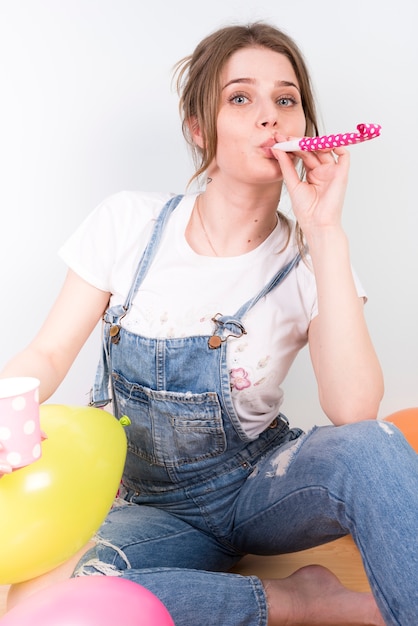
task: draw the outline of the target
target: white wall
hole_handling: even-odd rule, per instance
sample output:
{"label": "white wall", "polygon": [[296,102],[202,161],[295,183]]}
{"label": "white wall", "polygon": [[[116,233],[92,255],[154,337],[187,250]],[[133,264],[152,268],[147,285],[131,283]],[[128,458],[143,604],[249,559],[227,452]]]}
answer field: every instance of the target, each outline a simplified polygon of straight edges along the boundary
{"label": "white wall", "polygon": [[[352,172],[345,212],[345,225],[351,239],[353,261],[369,294],[367,317],[386,377],[386,394],[380,414],[418,404],[417,366],[418,328],[417,246],[418,214],[416,199],[417,75],[417,38],[414,0],[379,0],[340,2],[333,0],[215,0],[43,0],[0,0],[0,277],[1,344],[0,366],[32,338],[45,316],[66,272],[56,255],[57,248],[101,199],[120,189],[183,191],[191,172],[191,162],[181,137],[176,98],[170,86],[172,64],[191,51],[204,34],[226,24],[263,19],[271,21],[294,37],[306,55],[318,93],[324,132],[352,131],[358,122],[377,122],[384,128],[381,139],[352,148]],[[307,354],[302,352],[286,385],[285,412],[303,426],[323,422]],[[84,405],[95,367],[99,339],[97,333],[88,343],[52,402]]]}

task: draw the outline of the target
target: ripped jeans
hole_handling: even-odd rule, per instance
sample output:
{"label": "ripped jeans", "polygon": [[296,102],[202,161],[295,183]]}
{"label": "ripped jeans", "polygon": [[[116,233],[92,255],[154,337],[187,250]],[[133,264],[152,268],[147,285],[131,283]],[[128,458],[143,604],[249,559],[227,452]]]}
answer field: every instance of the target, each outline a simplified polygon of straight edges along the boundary
{"label": "ripped jeans", "polygon": [[84,555],[73,576],[101,574],[121,576],[141,584],[161,599],[171,614],[176,626],[267,626],[268,612],[264,588],[259,578],[227,573],[246,553],[273,555],[305,549],[351,533],[360,551],[372,590],[384,619],[389,626],[417,626],[418,620],[418,457],[395,426],[384,422],[368,421],[340,427],[329,426],[316,428],[294,440],[286,439],[253,462],[224,466],[202,482],[191,483],[158,499],[128,491],[116,503],[98,533],[96,546]]}

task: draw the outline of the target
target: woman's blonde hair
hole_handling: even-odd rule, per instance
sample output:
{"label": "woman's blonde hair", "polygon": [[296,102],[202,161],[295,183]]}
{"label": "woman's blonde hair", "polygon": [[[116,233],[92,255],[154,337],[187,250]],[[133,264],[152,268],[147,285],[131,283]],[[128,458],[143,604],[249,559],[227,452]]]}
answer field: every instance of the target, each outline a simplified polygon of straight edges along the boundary
{"label": "woman's blonde hair", "polygon": [[[247,25],[234,25],[219,29],[202,40],[197,46],[193,54],[184,58],[177,63],[174,69],[177,90],[180,96],[179,107],[182,120],[183,135],[191,148],[196,170],[189,183],[197,179],[206,171],[216,155],[217,143],[217,117],[220,103],[221,85],[220,77],[226,62],[238,50],[250,47],[264,47],[286,56],[289,60],[297,78],[301,93],[301,99],[306,121],[305,135],[314,136],[319,134],[313,93],[309,74],[302,54],[295,42],[285,33],[266,23],[259,22]],[[190,124],[195,124],[200,130],[202,138],[202,148],[196,145],[191,136]],[[298,237],[301,243],[302,235],[299,230]]]}

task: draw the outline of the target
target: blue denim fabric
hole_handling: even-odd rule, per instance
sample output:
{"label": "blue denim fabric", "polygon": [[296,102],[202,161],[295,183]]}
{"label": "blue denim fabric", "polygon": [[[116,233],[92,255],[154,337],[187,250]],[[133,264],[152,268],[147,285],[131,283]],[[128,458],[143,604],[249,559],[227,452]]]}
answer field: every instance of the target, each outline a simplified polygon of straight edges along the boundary
{"label": "blue denim fabric", "polygon": [[[388,625],[416,626],[418,613],[418,568],[417,533],[418,511],[418,457],[395,426],[369,421],[346,426],[316,428],[306,435],[298,429],[290,429],[286,418],[281,414],[256,440],[250,440],[241,427],[231,400],[226,354],[228,333],[239,335],[248,309],[256,304],[259,294],[231,317],[223,316],[215,331],[222,340],[218,349],[210,349],[207,337],[156,340],[133,335],[118,326],[152,260],[166,217],[179,200],[175,198],[164,211],[143,258],[125,305],[118,310],[108,310],[105,316],[103,357],[96,381],[94,399],[98,404],[106,400],[109,373],[116,417],[127,414],[133,423],[127,428],[128,452],[120,498],[98,532],[97,545],[84,556],[73,575],[97,574],[120,575],[147,587],[165,603],[177,626],[220,626],[267,626],[267,608],[263,585],[257,578],[225,573],[246,553],[277,554],[308,548],[351,533],[360,549],[373,592]],[[277,287],[292,268],[296,260],[262,291]]]}

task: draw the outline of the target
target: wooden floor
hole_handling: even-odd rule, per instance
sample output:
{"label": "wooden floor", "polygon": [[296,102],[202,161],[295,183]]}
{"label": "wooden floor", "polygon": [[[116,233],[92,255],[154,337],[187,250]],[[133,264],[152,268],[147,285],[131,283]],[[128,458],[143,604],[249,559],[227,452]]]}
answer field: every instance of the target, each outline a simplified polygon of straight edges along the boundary
{"label": "wooden floor", "polygon": [[256,575],[262,578],[285,578],[301,567],[312,564],[323,565],[332,571],[346,587],[356,591],[371,591],[361,560],[360,554],[351,537],[344,537],[323,546],[291,554],[268,557],[249,555],[243,558],[238,567],[232,570],[247,575]]}
{"label": "wooden floor", "polygon": [[[360,555],[351,537],[346,537],[323,546],[297,553],[286,555],[270,557],[262,557],[247,555],[233,571],[246,575],[256,575],[261,578],[285,578],[304,565],[313,564],[320,564],[332,570],[344,585],[356,591],[369,591],[369,585],[361,561]],[[0,586],[0,616],[5,613],[6,599],[8,586]]]}

